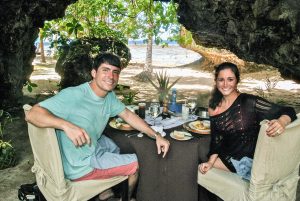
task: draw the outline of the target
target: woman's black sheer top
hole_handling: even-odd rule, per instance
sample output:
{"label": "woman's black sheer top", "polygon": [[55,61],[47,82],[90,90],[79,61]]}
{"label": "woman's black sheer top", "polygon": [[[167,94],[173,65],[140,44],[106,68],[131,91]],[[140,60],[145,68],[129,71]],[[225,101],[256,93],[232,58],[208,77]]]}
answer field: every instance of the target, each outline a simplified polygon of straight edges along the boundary
{"label": "woman's black sheer top", "polygon": [[293,122],[297,118],[295,111],[292,107],[286,107],[277,105],[257,96],[241,93],[231,106],[225,112],[210,117],[211,123],[211,142],[209,155],[217,154],[222,161],[231,171],[236,172],[230,160],[231,157],[238,160],[245,156],[253,159],[257,139],[260,127],[260,121],[266,119],[270,120],[277,119],[283,114],[288,115]]}

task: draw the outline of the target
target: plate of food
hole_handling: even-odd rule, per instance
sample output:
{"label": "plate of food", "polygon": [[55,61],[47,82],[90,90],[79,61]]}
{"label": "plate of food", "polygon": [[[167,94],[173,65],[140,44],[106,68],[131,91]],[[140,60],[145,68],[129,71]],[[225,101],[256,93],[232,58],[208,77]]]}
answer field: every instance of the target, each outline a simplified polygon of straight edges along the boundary
{"label": "plate of food", "polygon": [[125,122],[123,119],[119,118],[116,118],[112,119],[109,123],[109,125],[113,128],[121,130],[126,130],[128,131],[135,130],[135,129]]}
{"label": "plate of food", "polygon": [[210,121],[206,120],[200,121],[202,120],[195,120],[197,121],[188,122],[183,125],[185,129],[187,129],[189,131],[200,134],[210,134]]}
{"label": "plate of food", "polygon": [[176,130],[170,133],[170,137],[176,140],[183,141],[192,139],[193,137],[190,133],[183,131],[178,131]]}

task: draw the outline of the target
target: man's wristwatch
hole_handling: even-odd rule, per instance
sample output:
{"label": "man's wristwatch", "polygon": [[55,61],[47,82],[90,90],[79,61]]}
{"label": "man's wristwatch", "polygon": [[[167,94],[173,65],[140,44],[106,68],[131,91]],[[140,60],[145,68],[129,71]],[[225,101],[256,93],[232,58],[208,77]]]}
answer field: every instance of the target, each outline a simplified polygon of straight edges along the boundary
{"label": "man's wristwatch", "polygon": [[160,136],[162,135],[158,132],[155,132],[154,137],[155,135],[155,139],[157,139],[158,134]]}

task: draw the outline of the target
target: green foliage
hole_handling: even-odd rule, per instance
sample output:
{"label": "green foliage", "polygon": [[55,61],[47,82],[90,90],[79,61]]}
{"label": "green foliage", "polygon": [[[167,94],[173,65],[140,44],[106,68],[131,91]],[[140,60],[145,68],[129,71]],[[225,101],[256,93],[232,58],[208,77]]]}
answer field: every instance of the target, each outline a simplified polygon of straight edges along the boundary
{"label": "green foliage", "polygon": [[7,124],[12,122],[12,115],[11,117],[10,113],[7,112],[1,109],[0,110],[0,139],[2,139],[4,135],[4,131]]}
{"label": "green foliage", "polygon": [[27,80],[24,84],[24,86],[27,86],[27,90],[30,92],[32,92],[33,88],[37,87],[38,85],[34,83],[33,83],[29,80]]}
{"label": "green foliage", "polygon": [[82,31],[84,30],[83,27],[77,19],[73,18],[72,22],[67,23],[66,26],[68,30],[68,34],[71,35],[74,33],[76,39],[78,36],[78,31]]}
{"label": "green foliage", "polygon": [[128,18],[130,17],[124,19],[126,26],[120,27],[122,31],[129,37],[134,39],[143,38],[148,38],[148,35],[154,35],[154,40],[156,44],[160,44],[162,41],[161,37],[161,33],[168,31],[170,35],[170,40],[174,35],[178,35],[179,31],[179,24],[177,20],[177,12],[176,14],[177,5],[172,1],[169,3],[164,3],[159,1],[147,0],[136,0],[134,4],[129,4],[128,11],[130,16],[137,16],[134,18]]}
{"label": "green foliage", "polygon": [[15,151],[13,147],[10,142],[7,142],[3,140],[4,135],[4,131],[7,124],[12,122],[12,118],[10,114],[7,112],[3,110],[0,110],[0,170],[6,168],[14,166],[16,162],[16,156]]}
{"label": "green foliage", "polygon": [[122,102],[126,105],[131,105],[135,103],[138,99],[137,93],[138,95],[139,91],[136,91],[129,89],[126,90],[122,90],[121,93],[121,94],[123,98],[122,97]]}
{"label": "green foliage", "polygon": [[164,3],[159,1],[147,0],[79,0],[68,7],[63,18],[54,20],[50,22],[46,22],[41,32],[43,37],[47,37],[52,43],[52,47],[58,49],[63,46],[71,40],[84,37],[94,37],[98,38],[109,37],[117,38],[126,43],[128,38],[148,38],[147,36],[151,33],[154,37],[156,45],[162,42],[161,36],[160,36],[163,31],[167,31],[172,35],[177,35],[179,31],[179,26],[176,13],[177,5],[171,1],[170,3]]}
{"label": "green foliage", "polygon": [[16,163],[16,156],[14,147],[12,146],[10,142],[6,142],[2,140],[0,140],[0,170],[3,169],[10,167],[13,167]]}
{"label": "green foliage", "polygon": [[186,30],[185,34],[183,35],[178,36],[177,40],[179,44],[181,44],[183,46],[187,46],[192,44],[193,42],[193,40],[191,32],[190,32]]}
{"label": "green foliage", "polygon": [[172,83],[170,83],[170,79],[166,72],[164,71],[159,72],[155,73],[156,83],[153,81],[152,81],[150,77],[147,77],[148,80],[151,84],[157,91],[159,102],[161,102],[161,103],[167,99],[168,99],[168,95],[170,90],[181,78],[181,77],[177,79]]}

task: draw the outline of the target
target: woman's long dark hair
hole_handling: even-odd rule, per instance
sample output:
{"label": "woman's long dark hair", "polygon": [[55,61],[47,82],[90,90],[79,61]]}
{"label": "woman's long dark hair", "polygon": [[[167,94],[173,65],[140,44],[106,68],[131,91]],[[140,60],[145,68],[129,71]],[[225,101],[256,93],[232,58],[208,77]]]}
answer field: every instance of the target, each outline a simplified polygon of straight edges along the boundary
{"label": "woman's long dark hair", "polygon": [[[226,69],[231,69],[233,73],[234,73],[237,80],[237,84],[240,80],[240,75],[239,70],[235,64],[229,62],[225,62],[220,64],[215,67],[215,74],[214,72],[215,78],[215,82],[217,81],[217,77],[218,77],[220,71]],[[214,109],[218,106],[221,101],[223,97],[222,93],[217,89],[216,84],[211,94],[211,97],[209,101],[209,107],[213,109]]]}

